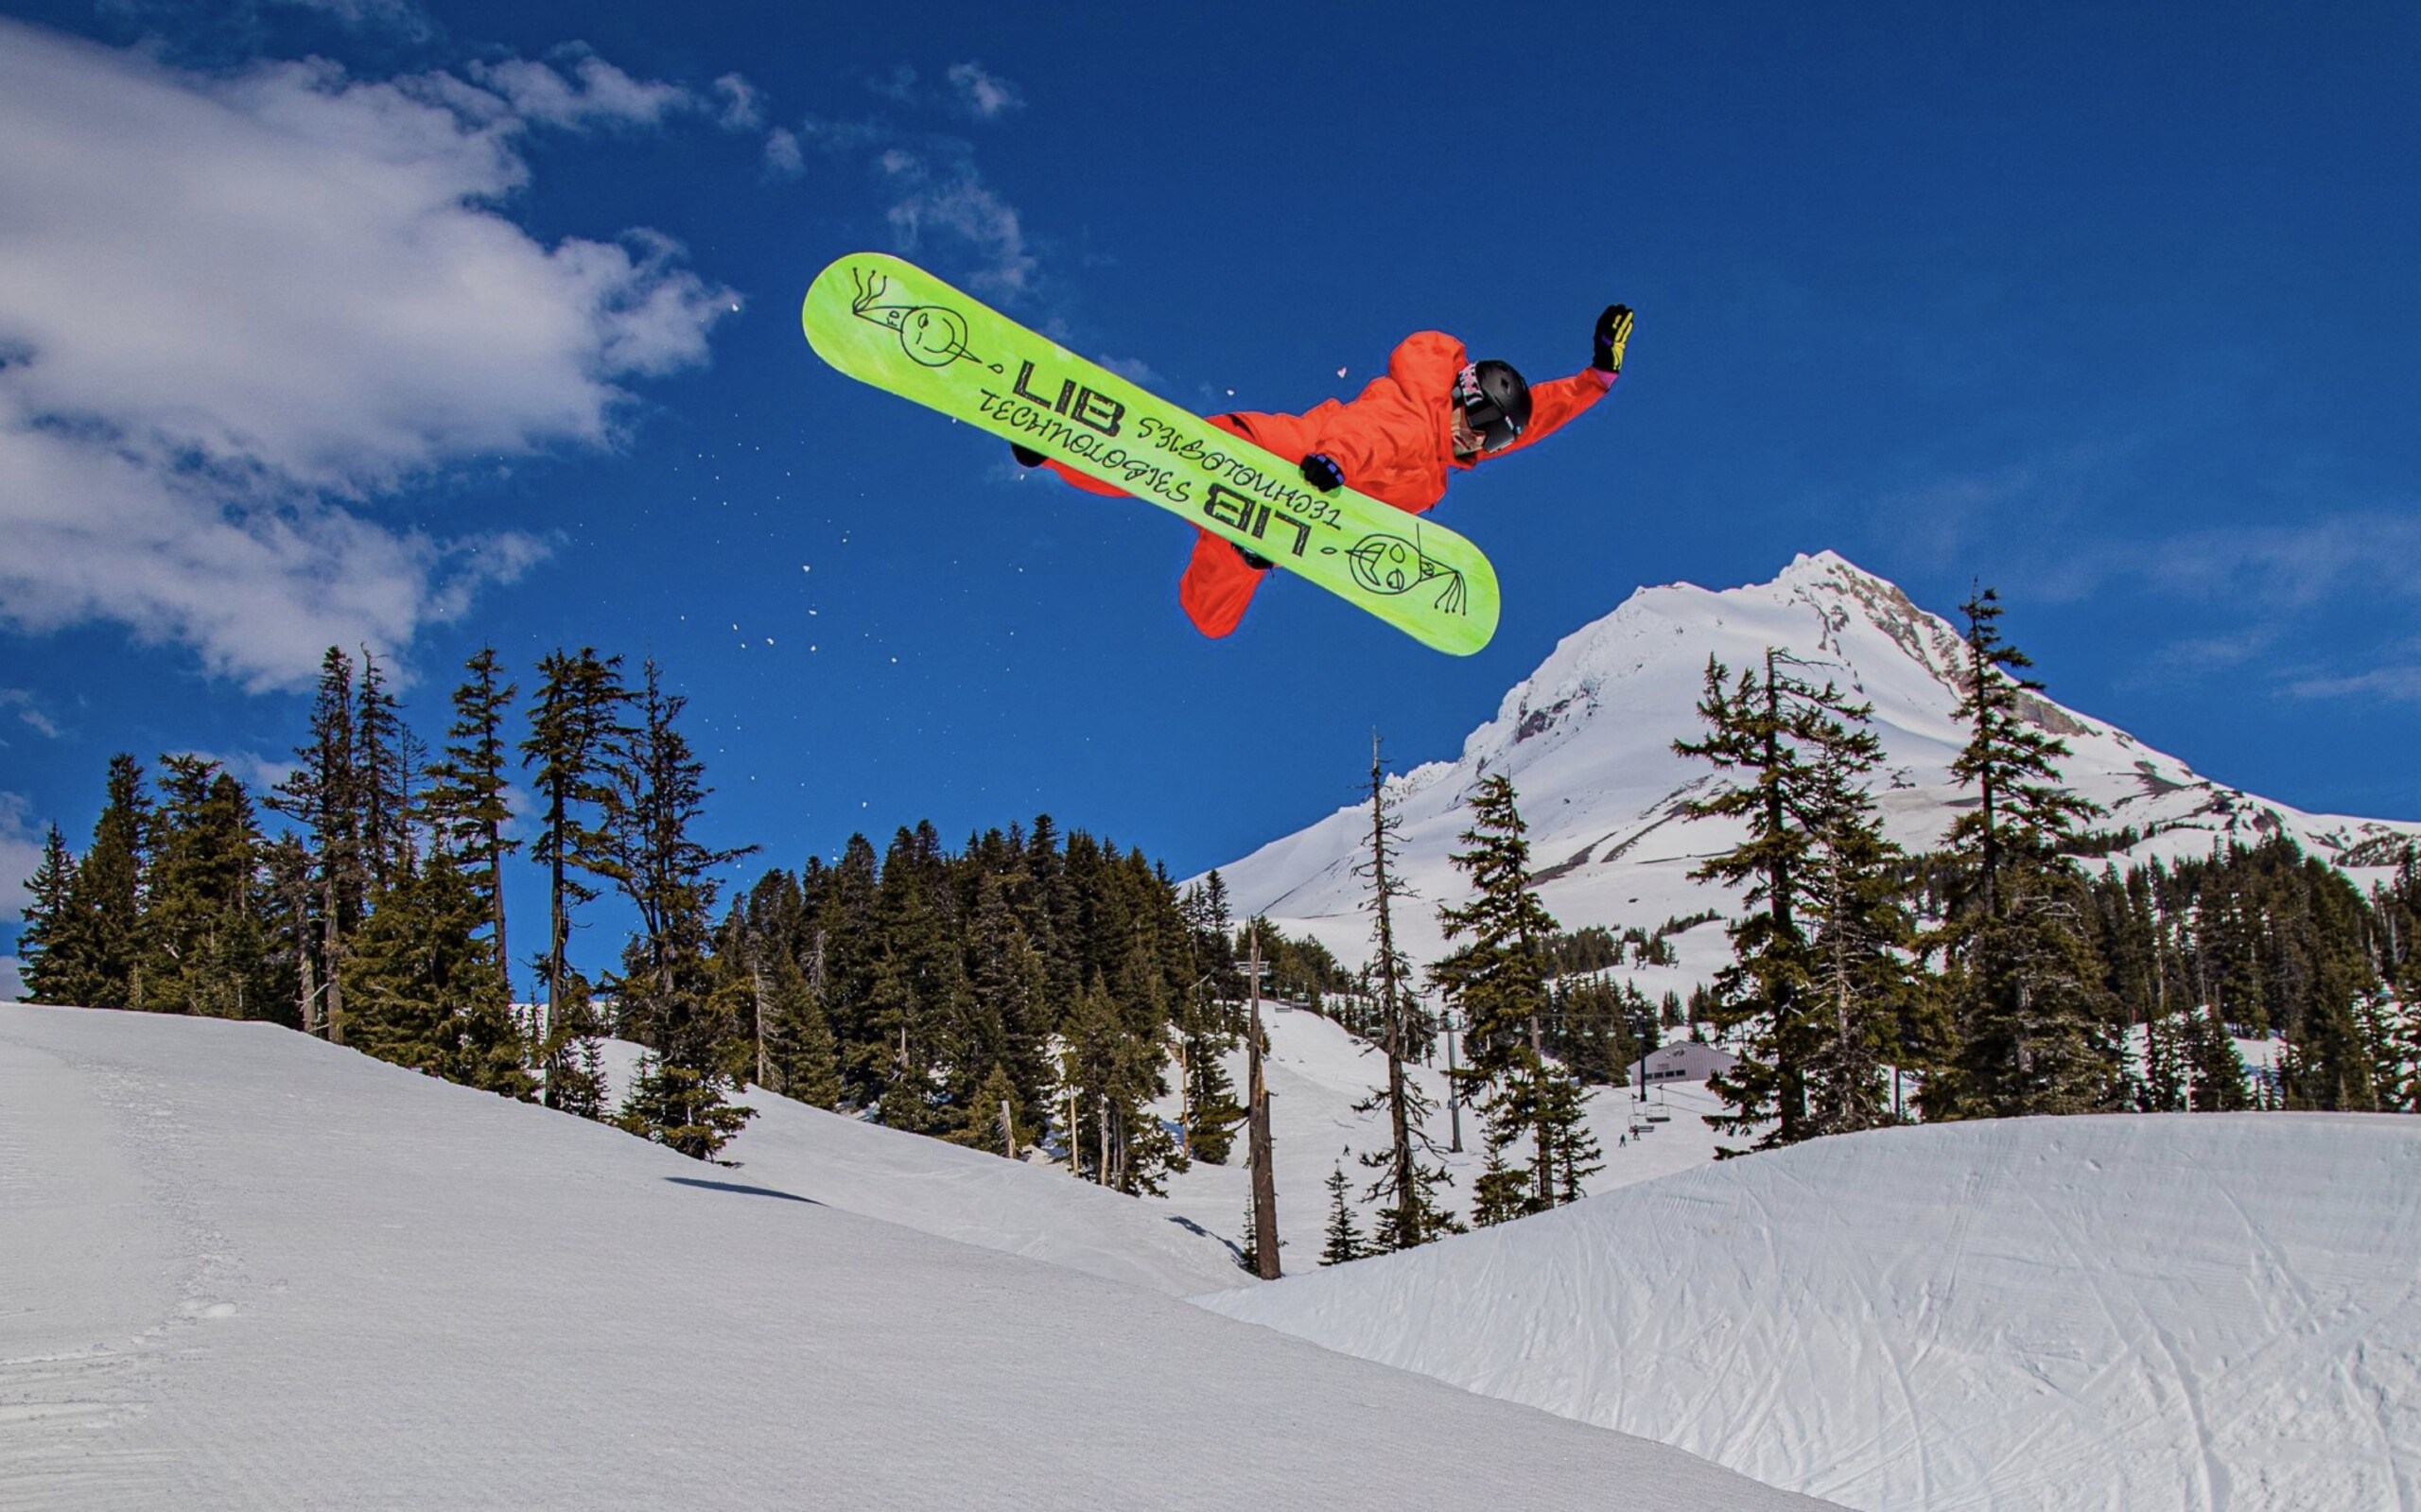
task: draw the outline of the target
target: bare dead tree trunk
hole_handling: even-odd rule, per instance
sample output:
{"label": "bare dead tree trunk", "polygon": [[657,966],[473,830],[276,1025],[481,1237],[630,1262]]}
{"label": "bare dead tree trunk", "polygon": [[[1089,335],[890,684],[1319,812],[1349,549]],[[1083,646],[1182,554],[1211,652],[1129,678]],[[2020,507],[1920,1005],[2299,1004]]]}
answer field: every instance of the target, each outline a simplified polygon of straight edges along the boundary
{"label": "bare dead tree trunk", "polygon": [[1251,1002],[1248,1064],[1249,1141],[1256,1247],[1255,1273],[1265,1281],[1280,1277],[1271,1130],[1263,1060],[1263,1030],[1261,1015],[1261,960],[1257,929],[1252,933],[1250,956]]}

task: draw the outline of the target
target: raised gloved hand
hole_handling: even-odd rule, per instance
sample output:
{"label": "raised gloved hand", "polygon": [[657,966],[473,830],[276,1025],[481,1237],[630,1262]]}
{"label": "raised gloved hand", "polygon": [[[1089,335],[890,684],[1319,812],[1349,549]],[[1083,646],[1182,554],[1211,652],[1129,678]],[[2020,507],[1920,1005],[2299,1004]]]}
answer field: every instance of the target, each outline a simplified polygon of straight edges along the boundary
{"label": "raised gloved hand", "polygon": [[1345,477],[1339,464],[1327,454],[1314,453],[1301,461],[1301,475],[1305,481],[1321,492],[1334,492],[1344,486]]}
{"label": "raised gloved hand", "polygon": [[1633,313],[1628,305],[1614,304],[1607,308],[1599,318],[1594,330],[1593,365],[1596,370],[1610,374],[1618,374],[1622,365],[1626,346],[1633,326]]}
{"label": "raised gloved hand", "polygon": [[1032,468],[1042,465],[1047,460],[1043,454],[1026,447],[1019,443],[1010,443],[1010,448],[1014,459],[1021,467]]}

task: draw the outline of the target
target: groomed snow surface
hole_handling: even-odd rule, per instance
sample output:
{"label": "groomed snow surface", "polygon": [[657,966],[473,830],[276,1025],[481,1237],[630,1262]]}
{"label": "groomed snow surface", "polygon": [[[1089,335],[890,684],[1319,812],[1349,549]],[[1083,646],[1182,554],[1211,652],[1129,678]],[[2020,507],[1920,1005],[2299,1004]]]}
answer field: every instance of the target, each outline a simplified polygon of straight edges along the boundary
{"label": "groomed snow surface", "polygon": [[[1023,1162],[883,1128],[751,1088],[742,1099],[758,1112],[724,1150],[747,1180],[959,1242],[1041,1260],[1177,1296],[1256,1284],[1240,1263],[1249,1181],[1241,1130],[1228,1164],[1198,1162],[1168,1176],[1166,1198],[1130,1198],[1070,1177],[1064,1166]],[[1373,1048],[1317,1014],[1264,1005],[1282,1264],[1290,1274],[1317,1267],[1329,1209],[1324,1182],[1340,1163],[1350,1180],[1350,1201],[1367,1234],[1378,1208],[1358,1156],[1388,1146],[1385,1111],[1355,1109],[1385,1078],[1384,1061]],[[1595,1192],[1710,1163],[1721,1142],[1701,1118],[1722,1105],[1698,1082],[1653,1086],[1643,1106],[1624,1088],[1594,1088],[1587,1104],[1589,1122],[1604,1148],[1604,1168],[1586,1183]],[[1464,1152],[1452,1154],[1443,1071],[1415,1065],[1407,1074],[1438,1105],[1429,1123],[1449,1177],[1436,1194],[1441,1205],[1468,1218],[1472,1182],[1484,1164],[1479,1121],[1466,1109]],[[638,1057],[637,1046],[606,1042],[607,1081],[619,1096]],[[1241,1047],[1227,1059],[1235,1085],[1246,1082]],[[1180,1106],[1172,1095],[1156,1110],[1174,1124]]]}
{"label": "groomed snow surface", "polygon": [[1645,1502],[1677,1512],[1748,1512],[1819,1506],[1668,1449],[1249,1329],[1145,1289],[938,1238],[809,1199],[758,1170],[705,1167],[610,1129],[439,1083],[268,1025],[0,1006],[0,1508],[659,1508],[671,1506],[1391,1508],[1576,1507]]}
{"label": "groomed snow surface", "polygon": [[1208,1299],[1202,1305],[1342,1350],[1684,1448],[1762,1480],[1878,1512],[2370,1512],[2421,1507],[2421,1122],[2393,1116],[2255,1114],[2024,1120],[1877,1131],[1724,1163],[1592,1198],[1554,1213],[1418,1250]]}

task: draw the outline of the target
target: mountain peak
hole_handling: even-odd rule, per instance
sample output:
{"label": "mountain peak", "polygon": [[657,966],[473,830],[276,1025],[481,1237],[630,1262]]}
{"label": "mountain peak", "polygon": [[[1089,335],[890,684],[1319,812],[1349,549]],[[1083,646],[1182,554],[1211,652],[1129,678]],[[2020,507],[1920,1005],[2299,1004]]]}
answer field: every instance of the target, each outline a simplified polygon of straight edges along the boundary
{"label": "mountain peak", "polygon": [[[1726,893],[1691,878],[1699,860],[1733,842],[1722,823],[1688,817],[1686,803],[1717,779],[1704,764],[1677,756],[1673,743],[1701,735],[1698,707],[1710,660],[1734,674],[1761,665],[1768,648],[1786,652],[1868,704],[1885,755],[1875,790],[1890,838],[1915,852],[1937,846],[1953,815],[1971,799],[1948,771],[1969,735],[1956,712],[1966,692],[1968,650],[1951,623],[1920,606],[1896,584],[1829,550],[1799,555],[1771,581],[1716,591],[1682,582],[1637,589],[1617,609],[1566,635],[1530,675],[1506,691],[1494,717],[1470,733],[1456,760],[1420,766],[1397,790],[1404,829],[1401,873],[1429,899],[1453,900],[1465,891],[1449,861],[1465,821],[1459,800],[1480,777],[1501,772],[1515,777],[1543,898],[1564,926],[1653,927],[1669,918],[1737,907]],[[2388,863],[2421,826],[2308,815],[2219,785],[2108,724],[2030,693],[2020,700],[2022,717],[2067,744],[2064,779],[2105,813],[2100,825],[2142,837],[2116,862],[2198,855],[2230,840],[2285,831],[2315,857],[2352,871]],[[1360,960],[1367,947],[1353,862],[1367,816],[1350,808],[1221,870],[1239,907],[1318,936],[1341,960]],[[1442,953],[1442,938],[1406,938],[1413,952]],[[1411,920],[1407,935],[1431,936],[1428,921]]]}

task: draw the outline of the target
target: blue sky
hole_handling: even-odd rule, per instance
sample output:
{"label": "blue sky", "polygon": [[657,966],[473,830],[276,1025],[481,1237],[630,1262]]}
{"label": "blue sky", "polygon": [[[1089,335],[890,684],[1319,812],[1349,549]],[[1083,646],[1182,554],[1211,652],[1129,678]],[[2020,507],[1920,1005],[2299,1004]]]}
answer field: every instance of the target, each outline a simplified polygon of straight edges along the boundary
{"label": "blue sky", "polygon": [[[2053,693],[2234,783],[2309,809],[2421,818],[2421,281],[2420,13],[2409,7],[1611,5],[1559,7],[1134,7],[1118,18],[992,6],[479,7],[399,0],[0,5],[0,886],[24,874],[44,824],[88,834],[108,754],[203,750],[260,777],[301,738],[308,672],[329,642],[378,646],[408,672],[407,704],[432,735],[462,659],[490,642],[521,670],[559,643],[660,659],[710,763],[715,836],[783,864],[930,816],[949,837],[1044,811],[1195,869],[1233,858],[1347,800],[1376,726],[1399,764],[1446,756],[1557,640],[1649,582],[1763,581],[1799,551],[1832,547],[1946,612],[1977,579],[1997,585]],[[1440,518],[1483,544],[1505,583],[1504,626],[1484,654],[1444,659],[1302,584],[1275,582],[1229,641],[1200,640],[1174,607],[1188,532],[1161,513],[1020,477],[998,442],[840,378],[800,340],[797,301],[819,267],[862,246],[900,252],[1161,391],[1203,408],[1296,408],[1357,390],[1403,334],[1440,327],[1539,377],[1578,370],[1605,303],[1640,311],[1629,369],[1612,397],[1547,444],[1459,480]]]}

